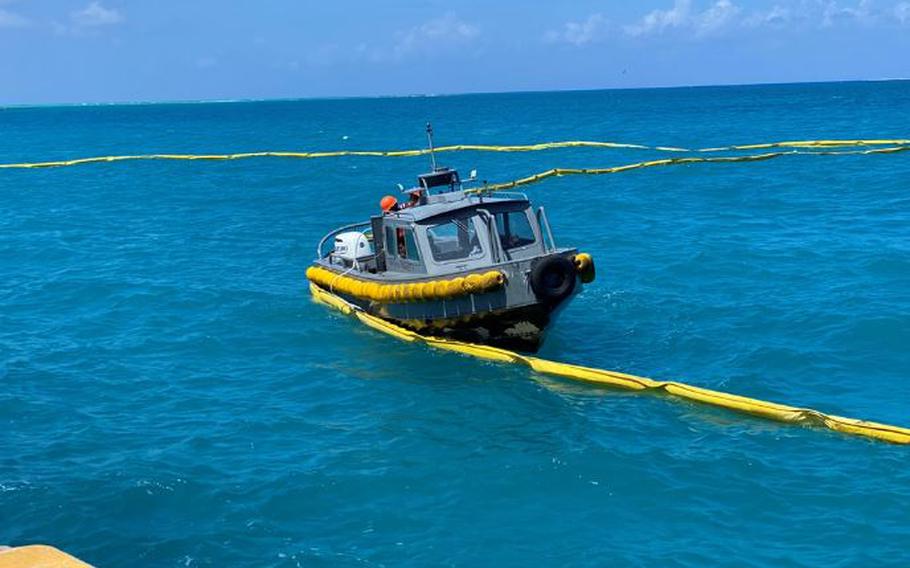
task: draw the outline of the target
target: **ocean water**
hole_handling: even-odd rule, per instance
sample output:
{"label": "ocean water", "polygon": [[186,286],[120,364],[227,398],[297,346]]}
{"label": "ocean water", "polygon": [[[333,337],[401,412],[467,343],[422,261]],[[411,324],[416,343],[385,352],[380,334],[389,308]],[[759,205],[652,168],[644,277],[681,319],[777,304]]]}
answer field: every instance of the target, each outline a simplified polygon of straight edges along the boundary
{"label": "ocean water", "polygon": [[[304,276],[319,237],[338,224],[360,220],[376,210],[379,198],[426,169],[426,158],[225,161],[221,162],[134,162],[45,170],[0,170],[0,544],[50,543],[100,566],[422,566],[633,565],[838,566],[910,564],[910,450],[829,432],[791,427],[667,399],[594,388],[397,342],[310,301]],[[883,156],[793,156],[761,163],[677,166],[601,177],[559,178],[527,189],[536,204],[546,205],[558,243],[593,253],[599,274],[551,328],[543,357],[670,379],[847,415],[910,426],[910,153]],[[590,139],[693,147],[789,139],[908,138],[910,82],[889,82],[372,99],[0,109],[0,163],[128,153],[410,148],[424,145],[423,122],[432,119],[439,143],[511,144],[568,139]],[[439,161],[499,182],[554,167],[617,165],[657,156],[632,150],[563,150],[524,154],[444,154]]]}

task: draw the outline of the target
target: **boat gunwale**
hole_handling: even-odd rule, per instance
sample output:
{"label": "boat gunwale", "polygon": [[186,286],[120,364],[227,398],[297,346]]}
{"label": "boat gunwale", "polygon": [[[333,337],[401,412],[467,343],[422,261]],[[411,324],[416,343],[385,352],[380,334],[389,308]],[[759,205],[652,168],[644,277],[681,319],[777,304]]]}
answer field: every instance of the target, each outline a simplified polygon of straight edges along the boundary
{"label": "boat gunwale", "polygon": [[327,262],[326,258],[315,259],[312,265],[327,269],[339,275],[367,281],[385,283],[416,283],[461,277],[473,274],[481,274],[491,271],[528,262],[532,263],[540,259],[555,256],[565,256],[569,254],[578,254],[578,249],[574,247],[562,247],[537,255],[488,264],[480,267],[435,274],[420,274],[396,271],[385,271],[373,273],[360,271],[349,268],[344,268]]}

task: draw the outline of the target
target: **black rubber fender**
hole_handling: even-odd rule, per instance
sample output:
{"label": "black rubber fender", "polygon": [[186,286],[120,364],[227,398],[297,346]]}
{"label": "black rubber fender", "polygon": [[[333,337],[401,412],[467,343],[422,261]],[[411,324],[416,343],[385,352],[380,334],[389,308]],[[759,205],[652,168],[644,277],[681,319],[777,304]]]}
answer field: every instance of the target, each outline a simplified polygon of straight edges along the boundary
{"label": "black rubber fender", "polygon": [[532,289],[539,300],[548,304],[557,304],[572,294],[576,285],[576,267],[569,258],[562,256],[550,256],[537,261],[532,267],[529,280]]}

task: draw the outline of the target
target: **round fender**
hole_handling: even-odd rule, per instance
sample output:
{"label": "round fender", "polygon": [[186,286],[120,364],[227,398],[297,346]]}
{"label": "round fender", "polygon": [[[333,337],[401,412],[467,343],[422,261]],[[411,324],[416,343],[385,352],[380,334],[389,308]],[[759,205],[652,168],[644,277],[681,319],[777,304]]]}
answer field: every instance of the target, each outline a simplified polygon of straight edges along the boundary
{"label": "round fender", "polygon": [[562,256],[551,256],[538,261],[533,265],[530,276],[530,285],[538,299],[545,303],[556,304],[568,297],[574,291],[576,284],[576,269],[571,260]]}
{"label": "round fender", "polygon": [[590,254],[584,253],[578,253],[573,259],[576,269],[582,282],[586,284],[592,282],[595,278],[596,271],[593,259]]}

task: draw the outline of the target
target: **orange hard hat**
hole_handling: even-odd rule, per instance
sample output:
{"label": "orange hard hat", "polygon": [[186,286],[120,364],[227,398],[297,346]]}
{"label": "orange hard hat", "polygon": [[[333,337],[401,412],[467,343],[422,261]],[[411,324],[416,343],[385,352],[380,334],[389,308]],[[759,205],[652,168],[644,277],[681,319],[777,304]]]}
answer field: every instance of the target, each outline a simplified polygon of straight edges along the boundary
{"label": "orange hard hat", "polygon": [[397,204],[397,199],[391,195],[387,195],[382,198],[380,202],[380,206],[383,212],[388,212],[392,210]]}

